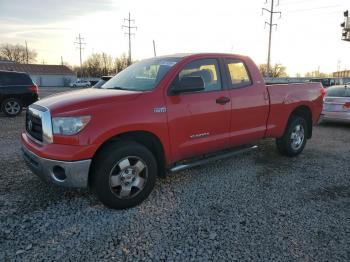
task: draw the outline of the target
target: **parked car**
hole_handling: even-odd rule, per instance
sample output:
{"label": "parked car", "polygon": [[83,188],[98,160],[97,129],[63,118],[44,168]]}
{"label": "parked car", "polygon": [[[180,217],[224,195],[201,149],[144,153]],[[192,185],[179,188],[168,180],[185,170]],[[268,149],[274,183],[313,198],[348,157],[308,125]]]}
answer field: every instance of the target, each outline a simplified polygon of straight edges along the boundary
{"label": "parked car", "polygon": [[[163,176],[168,172],[178,171],[214,160],[256,149],[256,141],[263,138],[276,138],[277,148],[281,154],[292,157],[300,154],[312,135],[312,127],[318,122],[322,107],[325,91],[320,83],[310,83],[266,85],[257,67],[249,57],[229,54],[197,54],[195,55],[176,55],[152,58],[134,64],[122,71],[98,89],[81,90],[49,97],[34,104],[28,109],[26,129],[21,138],[24,158],[29,168],[43,179],[53,184],[70,187],[89,187],[93,188],[101,202],[109,207],[118,209],[132,207],[143,201],[152,191],[157,176]],[[213,183],[217,179],[213,174]]]}
{"label": "parked car", "polygon": [[23,107],[26,107],[38,100],[38,86],[35,84],[27,73],[10,71],[0,71],[0,100],[1,110],[6,116],[13,117],[19,115],[21,112]]}
{"label": "parked car", "polygon": [[102,76],[100,80],[92,87],[97,88],[101,88],[103,84],[104,84],[112,78],[114,76]]}
{"label": "parked car", "polygon": [[321,115],[321,120],[324,121],[350,122],[350,85],[338,85],[340,86],[335,86],[328,88],[324,101],[323,109]]}
{"label": "parked car", "polygon": [[90,87],[91,85],[92,84],[88,81],[82,80],[77,80],[77,81],[70,84],[70,87]]}
{"label": "parked car", "polygon": [[343,79],[341,78],[313,78],[315,79],[311,79],[310,82],[318,82],[322,83],[323,87],[326,88],[330,87],[331,86],[339,85],[343,84]]}

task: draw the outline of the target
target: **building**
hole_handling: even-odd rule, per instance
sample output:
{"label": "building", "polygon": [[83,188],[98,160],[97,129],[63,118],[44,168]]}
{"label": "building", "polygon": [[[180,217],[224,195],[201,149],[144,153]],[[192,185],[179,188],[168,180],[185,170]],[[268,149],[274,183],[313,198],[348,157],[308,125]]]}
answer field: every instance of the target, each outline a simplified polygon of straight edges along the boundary
{"label": "building", "polygon": [[0,60],[0,70],[24,72],[28,73],[36,84],[40,86],[57,87],[61,87],[68,86],[72,82],[76,82],[77,78],[76,74],[70,69],[66,66],[62,65],[56,65],[34,64],[21,64],[10,61]]}
{"label": "building", "polygon": [[334,72],[333,75],[333,77],[337,77],[350,78],[350,70],[344,70],[342,71]]}

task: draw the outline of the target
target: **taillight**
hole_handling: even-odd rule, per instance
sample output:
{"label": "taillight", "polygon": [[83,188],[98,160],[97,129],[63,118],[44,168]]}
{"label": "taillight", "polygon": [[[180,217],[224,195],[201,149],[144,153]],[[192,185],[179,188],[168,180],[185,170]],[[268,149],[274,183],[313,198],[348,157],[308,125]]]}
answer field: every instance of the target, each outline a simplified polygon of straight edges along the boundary
{"label": "taillight", "polygon": [[322,87],[320,91],[321,93],[322,99],[325,97],[326,93],[326,89]]}
{"label": "taillight", "polygon": [[343,108],[346,109],[350,109],[350,102],[346,102],[345,104],[344,102]]}
{"label": "taillight", "polygon": [[38,86],[34,84],[35,85],[33,85],[28,88],[29,90],[30,91],[34,93],[38,93]]}

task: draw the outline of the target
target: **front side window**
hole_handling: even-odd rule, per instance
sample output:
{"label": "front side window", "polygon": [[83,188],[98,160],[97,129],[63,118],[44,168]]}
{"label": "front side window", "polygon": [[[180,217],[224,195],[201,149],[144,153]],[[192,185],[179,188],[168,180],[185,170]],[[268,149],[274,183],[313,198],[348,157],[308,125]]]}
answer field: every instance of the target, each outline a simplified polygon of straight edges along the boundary
{"label": "front side window", "polygon": [[189,63],[181,70],[176,80],[177,81],[181,81],[182,78],[186,76],[200,76],[202,79],[204,83],[204,91],[210,91],[221,90],[221,81],[219,71],[218,63],[216,59],[201,59]]}
{"label": "front side window", "polygon": [[227,63],[227,65],[231,81],[233,87],[241,87],[251,85],[252,83],[250,79],[249,75],[245,66],[243,62],[238,60],[228,60]]}
{"label": "front side window", "polygon": [[136,91],[148,91],[154,89],[157,85],[169,71],[181,58],[152,58],[134,64],[128,67],[119,73],[110,80],[103,85],[101,89],[118,89]]}

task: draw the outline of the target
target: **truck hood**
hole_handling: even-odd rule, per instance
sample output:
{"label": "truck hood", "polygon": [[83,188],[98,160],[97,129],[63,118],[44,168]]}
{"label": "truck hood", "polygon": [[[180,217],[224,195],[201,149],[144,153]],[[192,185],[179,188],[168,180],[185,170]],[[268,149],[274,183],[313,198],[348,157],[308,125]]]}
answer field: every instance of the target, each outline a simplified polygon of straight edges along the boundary
{"label": "truck hood", "polygon": [[50,96],[36,102],[37,105],[43,106],[49,109],[53,114],[57,114],[78,111],[84,111],[88,108],[93,108],[100,105],[107,105],[111,103],[115,104],[132,100],[142,94],[142,92],[122,90],[102,89],[89,88],[85,89],[65,92]]}

